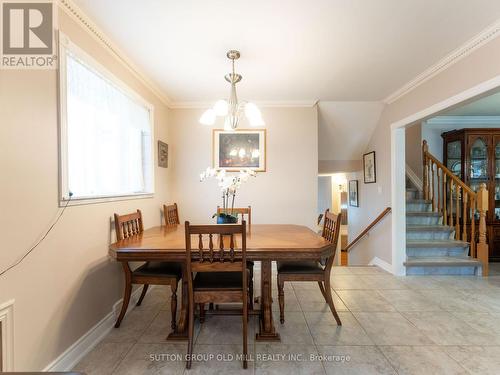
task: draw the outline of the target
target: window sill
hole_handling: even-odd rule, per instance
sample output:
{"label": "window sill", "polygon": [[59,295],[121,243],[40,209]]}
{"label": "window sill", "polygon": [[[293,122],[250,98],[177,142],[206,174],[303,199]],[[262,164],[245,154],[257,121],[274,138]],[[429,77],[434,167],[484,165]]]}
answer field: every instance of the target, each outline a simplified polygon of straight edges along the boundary
{"label": "window sill", "polygon": [[72,198],[71,200],[67,199],[59,199],[59,207],[70,206],[85,205],[103,203],[119,201],[141,199],[145,199],[154,198],[154,193],[145,193],[143,194],[138,194],[118,196],[99,197],[91,198]]}

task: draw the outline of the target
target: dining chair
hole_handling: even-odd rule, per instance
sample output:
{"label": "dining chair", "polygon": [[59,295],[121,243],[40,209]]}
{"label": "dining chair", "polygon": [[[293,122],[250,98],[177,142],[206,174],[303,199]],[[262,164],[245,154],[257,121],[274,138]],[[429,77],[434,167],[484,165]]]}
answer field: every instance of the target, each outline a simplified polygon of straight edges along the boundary
{"label": "dining chair", "polygon": [[[142,284],[143,288],[139,299],[136,305],[140,306],[147,292],[149,285],[170,285],[172,293],[171,300],[171,325],[172,329],[176,329],[177,290],[177,286],[182,274],[182,264],[173,262],[147,262],[132,271],[128,262],[123,260],[122,264],[125,277],[125,289],[121,311],[115,324],[115,328],[119,327],[126,313],[130,299],[133,284]],[[117,242],[135,235],[138,235],[144,231],[142,214],[139,209],[134,213],[123,215],[114,214],[116,236]]]}
{"label": "dining chair", "polygon": [[[232,214],[236,214],[237,218],[241,216],[241,221],[245,221],[245,214],[247,218],[246,221],[248,225],[247,232],[251,234],[251,206],[249,205],[248,207],[244,207],[227,209],[222,208],[219,206],[217,206],[217,214],[230,212]],[[250,271],[249,283],[250,289],[250,302],[253,307],[253,289],[254,261],[247,261],[248,270]]]}
{"label": "dining chair", "polygon": [[163,205],[163,209],[165,224],[167,226],[175,225],[180,224],[179,217],[178,208],[177,203],[174,203],[170,205]]}
{"label": "dining chair", "polygon": [[[189,306],[188,333],[188,353],[186,365],[187,369],[191,368],[191,359],[193,348],[194,320],[194,311],[195,305],[201,306],[207,303],[242,303],[243,347],[243,368],[247,368],[248,295],[248,271],[246,265],[246,225],[245,220],[240,224],[202,225],[192,225],[186,220],[185,226],[186,260]],[[196,247],[192,247],[191,241],[194,236]],[[238,247],[236,243],[238,239],[242,242]],[[193,272],[197,273],[193,279]],[[237,246],[240,250],[236,251]]]}
{"label": "dining chair", "polygon": [[280,323],[284,324],[284,283],[287,281],[316,281],[325,300],[329,306],[338,326],[342,324],[333,302],[330,277],[335,255],[339,236],[341,220],[341,214],[336,215],[331,213],[327,209],[324,215],[322,235],[331,245],[331,250],[325,262],[325,267],[318,261],[277,261],[277,273],[278,294],[280,313]]}

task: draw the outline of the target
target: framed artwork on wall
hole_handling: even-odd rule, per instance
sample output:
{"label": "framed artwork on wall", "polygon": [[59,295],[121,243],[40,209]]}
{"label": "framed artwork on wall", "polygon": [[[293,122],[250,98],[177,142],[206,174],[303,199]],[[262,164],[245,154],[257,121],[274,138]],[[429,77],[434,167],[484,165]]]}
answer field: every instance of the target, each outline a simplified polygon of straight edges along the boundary
{"label": "framed artwork on wall", "polygon": [[158,141],[158,166],[164,168],[168,168],[168,144],[165,143],[161,141]]}
{"label": "framed artwork on wall", "polygon": [[258,172],[262,172],[266,171],[266,129],[247,129],[232,131],[227,131],[220,129],[213,129],[213,143],[212,147],[213,161],[213,168],[218,169],[224,169],[228,171],[239,171],[243,169],[250,169]]}
{"label": "framed artwork on wall", "polygon": [[366,184],[371,183],[375,183],[376,181],[376,164],[375,151],[373,151],[363,155],[363,161],[364,183]]}
{"label": "framed artwork on wall", "polygon": [[359,207],[358,188],[358,180],[351,180],[350,179],[348,189],[349,187],[349,205],[355,207]]}

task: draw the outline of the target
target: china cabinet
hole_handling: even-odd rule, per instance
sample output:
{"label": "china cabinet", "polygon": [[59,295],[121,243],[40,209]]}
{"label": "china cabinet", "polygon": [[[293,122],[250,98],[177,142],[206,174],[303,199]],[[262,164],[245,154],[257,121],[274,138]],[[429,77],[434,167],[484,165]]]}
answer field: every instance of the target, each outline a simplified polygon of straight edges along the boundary
{"label": "china cabinet", "polygon": [[489,256],[491,261],[500,261],[500,129],[489,129],[467,128],[443,133],[443,158],[445,166],[475,191],[479,189],[480,184],[485,183],[489,193],[489,210],[487,214],[487,233],[489,245]]}

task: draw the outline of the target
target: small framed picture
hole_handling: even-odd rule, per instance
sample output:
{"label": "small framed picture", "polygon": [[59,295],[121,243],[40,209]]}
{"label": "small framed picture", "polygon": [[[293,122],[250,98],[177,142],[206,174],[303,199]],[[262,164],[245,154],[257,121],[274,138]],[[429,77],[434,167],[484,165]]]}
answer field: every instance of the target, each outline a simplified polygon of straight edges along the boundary
{"label": "small framed picture", "polygon": [[371,183],[375,183],[376,181],[376,164],[375,151],[373,151],[363,155],[363,163],[364,179],[364,183],[366,184]]}
{"label": "small framed picture", "polygon": [[266,133],[265,129],[253,130],[254,129],[245,130],[227,131],[214,129],[213,134],[213,167],[217,169],[224,169],[228,171],[239,171],[242,169],[250,169],[258,172],[262,172],[266,171]]}
{"label": "small framed picture", "polygon": [[161,141],[158,141],[158,166],[164,168],[168,168],[168,144],[165,143]]}
{"label": "small framed picture", "polygon": [[359,207],[358,194],[358,180],[350,180],[349,183],[349,205],[355,207]]}

